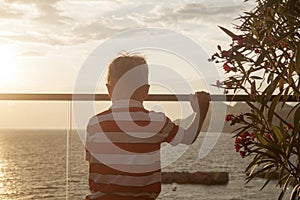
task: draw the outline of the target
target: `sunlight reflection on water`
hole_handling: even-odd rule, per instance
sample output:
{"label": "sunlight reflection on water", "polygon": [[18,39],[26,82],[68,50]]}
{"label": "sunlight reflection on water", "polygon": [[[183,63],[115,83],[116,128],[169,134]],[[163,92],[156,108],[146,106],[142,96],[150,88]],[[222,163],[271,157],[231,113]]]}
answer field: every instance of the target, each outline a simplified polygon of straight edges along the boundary
{"label": "sunlight reflection on water", "polygon": [[0,160],[0,192],[1,194],[5,193],[6,188],[5,190],[4,185],[3,183],[5,179],[4,177],[5,175],[3,171],[4,165]]}

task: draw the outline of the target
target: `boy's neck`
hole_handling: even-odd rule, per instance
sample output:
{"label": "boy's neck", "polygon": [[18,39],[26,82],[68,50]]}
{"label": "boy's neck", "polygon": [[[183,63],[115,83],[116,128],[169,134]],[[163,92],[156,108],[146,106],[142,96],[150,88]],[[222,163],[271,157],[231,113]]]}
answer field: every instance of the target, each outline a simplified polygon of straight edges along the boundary
{"label": "boy's neck", "polygon": [[134,99],[125,99],[113,100],[112,98],[112,104],[111,108],[127,107],[143,107],[143,101],[139,101]]}

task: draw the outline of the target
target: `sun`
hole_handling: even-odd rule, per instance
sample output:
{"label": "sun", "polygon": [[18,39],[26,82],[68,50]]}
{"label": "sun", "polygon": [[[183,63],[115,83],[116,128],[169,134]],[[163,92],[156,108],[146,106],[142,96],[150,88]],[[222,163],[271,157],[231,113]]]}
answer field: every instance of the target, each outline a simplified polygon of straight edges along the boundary
{"label": "sun", "polygon": [[18,79],[18,70],[19,64],[15,48],[13,46],[5,45],[1,45],[0,43],[0,88],[7,87],[8,87],[15,83]]}

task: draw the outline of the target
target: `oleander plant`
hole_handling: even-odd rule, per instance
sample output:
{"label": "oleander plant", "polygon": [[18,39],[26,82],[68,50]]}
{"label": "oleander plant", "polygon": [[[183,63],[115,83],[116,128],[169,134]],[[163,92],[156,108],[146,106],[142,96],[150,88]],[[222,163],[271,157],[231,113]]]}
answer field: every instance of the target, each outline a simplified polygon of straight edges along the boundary
{"label": "oleander plant", "polygon": [[[254,9],[241,15],[236,19],[238,25],[234,25],[232,31],[223,27],[219,27],[232,39],[227,49],[218,45],[218,52],[212,55],[209,60],[222,66],[226,77],[224,81],[217,81],[216,86],[224,88],[226,93],[237,94],[245,94],[250,96],[245,105],[249,107],[249,112],[245,113],[227,115],[225,120],[233,126],[239,125],[235,132],[235,149],[244,159],[250,159],[250,163],[244,172],[247,174],[246,183],[254,178],[263,176],[266,180],[262,190],[275,177],[276,186],[282,190],[277,199],[282,199],[285,195],[290,195],[290,199],[300,199],[300,127],[299,123],[300,117],[300,44],[300,0],[257,0]],[[288,101],[293,101],[292,107],[286,116],[280,111],[285,108]]]}

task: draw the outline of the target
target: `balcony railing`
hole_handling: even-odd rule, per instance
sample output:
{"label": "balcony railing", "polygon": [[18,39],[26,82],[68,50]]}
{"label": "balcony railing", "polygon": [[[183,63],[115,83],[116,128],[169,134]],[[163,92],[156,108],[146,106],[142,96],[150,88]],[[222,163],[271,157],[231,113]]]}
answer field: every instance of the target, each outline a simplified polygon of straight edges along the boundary
{"label": "balcony railing", "polygon": [[[74,94],[66,93],[56,94],[26,93],[21,93],[11,94],[9,93],[5,94],[1,93],[0,96],[0,100],[21,100],[28,101],[26,100],[33,101],[108,101],[110,100],[107,94]],[[187,94],[149,94],[147,101],[189,101],[189,95]],[[250,100],[249,95],[220,95],[213,94],[211,97],[212,101],[218,102],[219,101],[243,101]],[[290,95],[287,100],[289,102],[298,102],[299,100]],[[273,99],[275,96],[273,94]]]}

